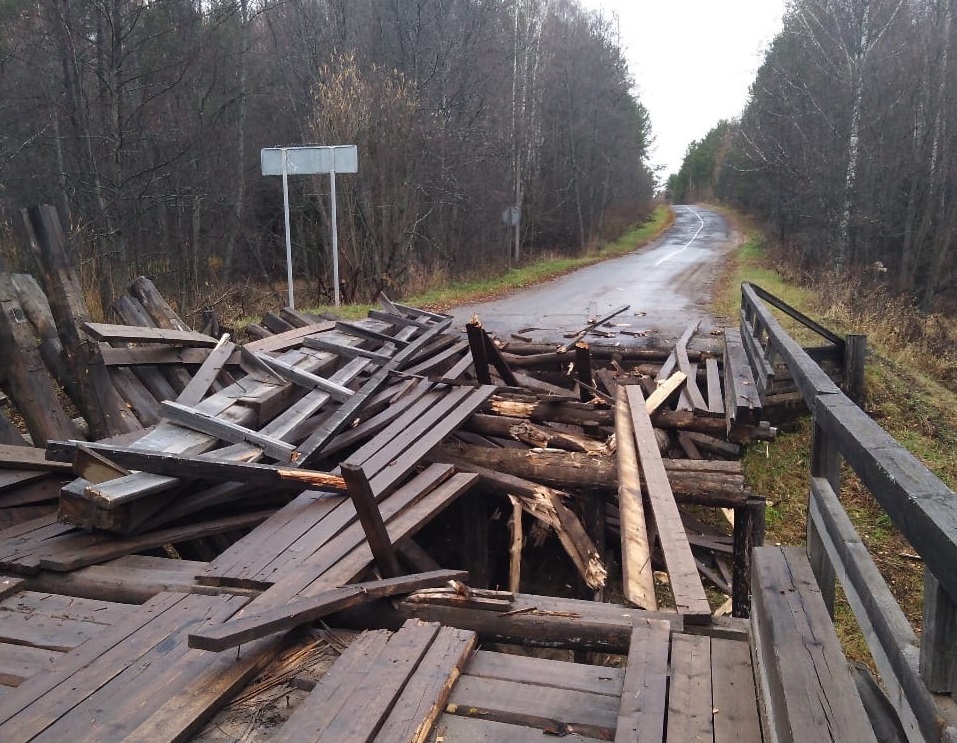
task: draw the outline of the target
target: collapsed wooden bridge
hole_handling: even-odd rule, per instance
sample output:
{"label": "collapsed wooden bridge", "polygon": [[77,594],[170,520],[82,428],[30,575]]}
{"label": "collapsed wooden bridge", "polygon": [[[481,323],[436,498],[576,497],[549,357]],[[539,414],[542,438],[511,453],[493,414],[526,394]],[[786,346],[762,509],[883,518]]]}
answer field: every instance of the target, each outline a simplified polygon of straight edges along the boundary
{"label": "collapsed wooden bridge", "polygon": [[[936,681],[926,682],[905,648],[918,646],[899,623],[840,517],[831,438],[822,435],[812,467],[812,567],[802,550],[758,547],[763,540],[763,500],[746,490],[737,456],[748,440],[773,437],[761,408],[775,396],[799,395],[821,410],[820,429],[837,437],[853,407],[816,362],[784,334],[752,288],[746,287],[741,329],[694,345],[694,324],[671,347],[589,346],[587,331],[549,348],[493,341],[475,321],[459,333],[445,316],[389,301],[358,323],[288,311],[265,317],[255,340],[242,345],[189,329],[143,278],[113,307],[123,324],[92,324],[80,302],[62,237],[49,211],[35,210],[29,218],[34,247],[46,269],[47,311],[37,284],[22,277],[0,277],[4,310],[0,331],[25,353],[6,363],[6,391],[38,451],[6,420],[0,479],[0,740],[220,740],[451,741],[540,740],[544,732],[577,740],[868,741],[883,724],[912,740],[947,740],[955,718],[940,686],[948,671],[928,642],[922,649]],[[858,694],[827,612],[836,572],[873,630],[878,668],[891,699]],[[939,569],[952,547],[951,505],[934,496],[932,510],[916,497],[890,514],[934,523],[927,564]],[[881,450],[927,489],[944,487],[882,439]],[[856,469],[887,472],[842,433],[841,452]],[[811,352],[839,375],[848,349],[826,336],[831,345]],[[514,647],[562,649],[562,658],[509,653]],[[944,620],[930,625],[937,649],[950,639]],[[60,388],[84,416],[78,423],[66,413]],[[949,579],[941,578],[934,606],[946,607]],[[879,473],[871,487],[887,492]]]}

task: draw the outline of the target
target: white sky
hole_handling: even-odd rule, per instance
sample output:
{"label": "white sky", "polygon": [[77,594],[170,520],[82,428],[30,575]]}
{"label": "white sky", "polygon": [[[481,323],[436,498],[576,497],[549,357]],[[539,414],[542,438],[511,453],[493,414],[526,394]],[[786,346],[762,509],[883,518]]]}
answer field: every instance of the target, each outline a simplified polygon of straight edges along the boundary
{"label": "white sky", "polygon": [[624,50],[642,102],[650,113],[657,145],[652,154],[652,165],[663,165],[662,178],[678,170],[688,145],[706,134],[720,119],[738,117],[746,103],[750,84],[763,58],[764,49],[780,29],[785,0],[579,0],[586,9],[603,11],[608,18],[617,15],[620,25],[621,46]]}

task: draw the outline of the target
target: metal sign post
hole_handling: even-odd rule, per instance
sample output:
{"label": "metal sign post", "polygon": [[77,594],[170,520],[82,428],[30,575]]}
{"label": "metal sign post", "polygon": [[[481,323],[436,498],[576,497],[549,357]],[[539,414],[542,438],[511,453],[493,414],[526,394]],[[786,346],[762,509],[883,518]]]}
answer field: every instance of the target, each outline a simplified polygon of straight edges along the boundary
{"label": "metal sign post", "polygon": [[290,307],[294,309],[294,299],[288,185],[288,175],[307,175],[329,173],[330,179],[332,250],[335,306],[340,306],[337,222],[336,173],[356,173],[358,169],[357,147],[353,145],[309,146],[265,148],[261,150],[262,175],[281,175],[283,180],[284,204],[284,216],[286,239],[287,276]]}

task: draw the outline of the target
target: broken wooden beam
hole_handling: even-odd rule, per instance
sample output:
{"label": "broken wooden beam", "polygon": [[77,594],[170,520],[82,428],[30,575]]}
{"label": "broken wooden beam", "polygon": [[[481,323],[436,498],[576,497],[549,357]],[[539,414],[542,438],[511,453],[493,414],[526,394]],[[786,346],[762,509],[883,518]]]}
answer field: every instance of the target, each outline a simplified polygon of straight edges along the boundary
{"label": "broken wooden beam", "polygon": [[189,647],[218,652],[279,632],[283,632],[362,603],[381,598],[409,593],[422,589],[441,586],[452,580],[467,580],[467,572],[452,570],[439,570],[433,572],[423,573],[343,586],[306,598],[297,599],[283,606],[268,609],[217,625],[196,631],[188,635]]}

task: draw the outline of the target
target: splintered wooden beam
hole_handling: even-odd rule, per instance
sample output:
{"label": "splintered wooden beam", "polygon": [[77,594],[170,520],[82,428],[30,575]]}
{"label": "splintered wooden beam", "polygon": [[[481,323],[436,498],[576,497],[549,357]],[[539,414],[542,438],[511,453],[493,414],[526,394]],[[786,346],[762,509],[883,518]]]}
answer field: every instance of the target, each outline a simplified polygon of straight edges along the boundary
{"label": "splintered wooden beam", "polygon": [[[342,477],[324,472],[213,458],[215,451],[202,456],[190,457],[169,453],[82,442],[56,442],[53,446],[58,456],[62,457],[72,450],[75,463],[83,456],[97,455],[102,462],[110,464],[120,472],[125,468],[156,474],[221,482],[233,482],[269,486],[285,485],[340,491],[347,489]],[[105,506],[111,505],[111,501],[103,501]],[[97,500],[96,495],[93,491],[90,496]]]}
{"label": "splintered wooden beam", "polygon": [[659,452],[652,425],[640,387],[636,385],[629,385],[625,387],[630,408],[639,459],[668,571],[670,584],[677,609],[691,623],[708,623],[711,619],[710,608],[664,466]]}
{"label": "splintered wooden beam", "polygon": [[339,587],[307,598],[297,599],[287,604],[199,630],[188,635],[188,647],[212,651],[222,651],[279,632],[283,632],[314,621],[330,614],[377,599],[409,593],[422,589],[442,586],[453,580],[468,580],[466,571],[446,570],[434,571]]}
{"label": "splintered wooden beam", "polygon": [[644,512],[636,447],[629,406],[624,386],[618,386],[615,414],[617,453],[620,532],[622,555],[623,587],[625,599],[643,609],[656,610],[657,606],[651,560],[651,552]]}
{"label": "splintered wooden beam", "polygon": [[342,333],[363,339],[377,341],[383,343],[393,343],[398,347],[403,348],[409,345],[411,341],[398,339],[393,336],[376,331],[357,324],[345,321],[337,321],[335,325],[335,329]]}
{"label": "splintered wooden beam", "polygon": [[485,333],[477,317],[466,324],[466,330],[473,363],[474,372],[479,383],[485,385],[491,384],[491,378],[488,366],[487,350],[485,340]]}

